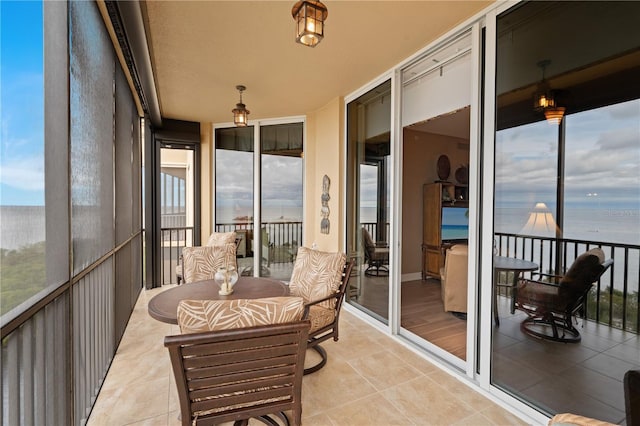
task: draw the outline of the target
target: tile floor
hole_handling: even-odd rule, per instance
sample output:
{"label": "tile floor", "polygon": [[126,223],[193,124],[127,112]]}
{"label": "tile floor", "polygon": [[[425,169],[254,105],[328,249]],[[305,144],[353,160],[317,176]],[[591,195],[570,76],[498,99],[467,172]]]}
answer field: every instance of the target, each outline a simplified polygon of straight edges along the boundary
{"label": "tile floor", "polygon": [[579,343],[558,343],[533,338],[521,332],[520,324],[526,315],[518,310],[514,315],[509,314],[509,298],[499,298],[500,326],[494,328],[494,355],[493,374],[494,384],[508,391],[515,392],[532,401],[548,413],[571,412],[613,423],[624,424],[625,414],[623,376],[628,369],[640,369],[640,336],[593,322],[579,320],[577,326],[582,338]]}
{"label": "tile floor", "polygon": [[[341,337],[339,342],[328,341],[323,346],[330,356],[327,365],[320,371],[303,378],[303,423],[307,425],[489,425],[525,425],[523,421],[486,398],[435,365],[343,310],[341,318]],[[88,421],[88,426],[153,425],[179,425],[178,417],[179,409],[168,353],[163,345],[164,335],[178,333],[177,326],[161,323],[151,318],[147,312],[147,301],[161,289],[142,292]]]}

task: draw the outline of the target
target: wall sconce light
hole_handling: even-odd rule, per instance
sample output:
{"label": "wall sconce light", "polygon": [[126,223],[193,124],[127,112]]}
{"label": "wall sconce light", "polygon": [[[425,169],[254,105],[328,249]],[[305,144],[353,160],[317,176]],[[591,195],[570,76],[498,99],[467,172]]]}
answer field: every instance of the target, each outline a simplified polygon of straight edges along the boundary
{"label": "wall sconce light", "polygon": [[292,15],[296,23],[296,41],[307,46],[314,47],[324,38],[324,22],[328,15],[328,11],[326,7],[321,1],[306,0],[296,2],[292,9]]}
{"label": "wall sconce light", "polygon": [[534,110],[538,112],[543,112],[547,121],[551,124],[560,124],[565,112],[565,108],[557,106],[557,96],[558,92],[552,90],[545,78],[545,68],[552,62],[549,60],[542,60],[537,64],[542,70],[542,78],[534,95]]}
{"label": "wall sconce light", "polygon": [[242,85],[237,85],[236,88],[240,93],[240,101],[236,104],[236,108],[232,110],[234,117],[234,124],[239,127],[243,127],[247,126],[248,117],[247,117],[250,112],[246,107],[244,103],[242,103],[242,92],[247,88]]}

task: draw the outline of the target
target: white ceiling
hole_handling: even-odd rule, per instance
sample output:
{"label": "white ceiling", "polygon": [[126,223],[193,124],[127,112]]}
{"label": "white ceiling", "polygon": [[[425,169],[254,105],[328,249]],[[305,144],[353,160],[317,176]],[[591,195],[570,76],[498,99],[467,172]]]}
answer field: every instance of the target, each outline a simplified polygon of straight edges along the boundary
{"label": "white ceiling", "polygon": [[458,24],[485,8],[491,1],[325,1],[328,11],[324,40],[314,49],[294,43],[294,22],[290,11],[295,1],[151,1],[147,0],[143,7],[162,116],[168,118],[215,123],[232,121],[231,111],[240,98],[234,86],[244,84],[247,88],[243,95],[243,101],[251,112],[249,120],[308,114],[324,106],[331,100],[348,94],[395,66]]}

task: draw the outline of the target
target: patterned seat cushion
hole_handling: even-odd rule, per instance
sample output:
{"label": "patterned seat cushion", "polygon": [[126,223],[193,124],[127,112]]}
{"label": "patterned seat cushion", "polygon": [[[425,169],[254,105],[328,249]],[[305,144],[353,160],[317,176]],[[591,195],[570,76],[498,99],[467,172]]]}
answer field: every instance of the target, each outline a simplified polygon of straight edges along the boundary
{"label": "patterned seat cushion", "polygon": [[190,247],[185,247],[182,252],[184,271],[184,279],[185,283],[213,279],[216,273],[220,267],[232,265],[237,268],[236,261],[236,248],[235,243],[227,243],[223,245]]}
{"label": "patterned seat cushion", "polygon": [[236,234],[233,230],[232,232],[224,232],[226,233],[216,232],[212,233],[209,237],[206,244],[208,246],[222,245],[228,243],[235,243]]}
{"label": "patterned seat cushion", "polygon": [[334,322],[336,313],[335,309],[331,308],[327,308],[322,306],[316,305],[310,306],[308,318],[311,322],[310,327],[310,334],[312,334],[316,331]]}
{"label": "patterned seat cushion", "polygon": [[273,298],[225,300],[184,300],[179,303],[177,313],[177,318],[182,334],[227,329],[232,329],[262,325],[283,323],[301,320],[304,312],[304,300],[299,297],[271,297]]}
{"label": "patterned seat cushion", "polygon": [[[337,292],[339,289],[346,260],[344,253],[337,252],[333,253],[310,249],[306,247],[299,247],[289,286],[291,295],[302,297],[307,303],[321,299]],[[329,300],[318,305],[331,309],[335,308],[335,301]]]}

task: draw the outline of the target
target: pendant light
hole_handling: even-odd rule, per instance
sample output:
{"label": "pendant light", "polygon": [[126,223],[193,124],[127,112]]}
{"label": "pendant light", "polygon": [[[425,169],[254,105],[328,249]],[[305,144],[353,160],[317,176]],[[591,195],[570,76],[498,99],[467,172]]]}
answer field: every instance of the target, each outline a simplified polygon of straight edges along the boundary
{"label": "pendant light", "polygon": [[250,112],[242,101],[242,92],[247,88],[242,85],[237,85],[236,88],[240,94],[240,101],[236,104],[236,108],[232,110],[234,117],[234,124],[239,127],[243,127],[247,126],[248,116]]}
{"label": "pendant light", "polygon": [[292,9],[292,15],[296,23],[296,40],[297,42],[310,47],[314,47],[324,38],[324,22],[328,15],[328,11],[325,5],[321,1],[305,0],[296,2]]}

